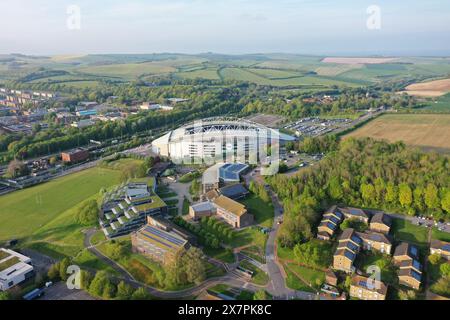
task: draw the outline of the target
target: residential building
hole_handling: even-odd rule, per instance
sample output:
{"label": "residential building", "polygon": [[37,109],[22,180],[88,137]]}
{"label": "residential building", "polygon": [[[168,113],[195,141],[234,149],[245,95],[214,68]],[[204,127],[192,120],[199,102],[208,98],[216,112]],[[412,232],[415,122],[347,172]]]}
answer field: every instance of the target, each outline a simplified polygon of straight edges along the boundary
{"label": "residential building", "polygon": [[338,225],[342,222],[343,218],[343,214],[339,210],[337,206],[333,206],[324,213],[324,214],[321,222],[318,227],[317,238],[323,240],[330,240],[338,228]]}
{"label": "residential building", "polygon": [[76,163],[81,162],[88,159],[89,157],[89,151],[85,149],[81,148],[77,148],[66,152],[62,152],[61,155],[62,161],[68,163]]}
{"label": "residential building", "polygon": [[369,226],[370,230],[381,233],[388,234],[389,234],[392,223],[392,220],[390,216],[382,212],[379,212],[374,215],[370,221],[370,225]]}
{"label": "residential building", "polygon": [[21,254],[9,249],[0,248],[0,291],[5,291],[18,284],[30,278],[34,275],[34,269],[31,263],[31,259]]}
{"label": "residential building", "polygon": [[390,239],[384,234],[382,233],[372,232],[368,231],[370,232],[358,233],[356,234],[361,238],[362,242],[362,246],[364,250],[375,250],[385,254],[391,254],[392,247],[392,243]]}
{"label": "residential building", "polygon": [[437,240],[432,240],[430,246],[430,250],[431,254],[437,254],[441,256],[443,258],[447,260],[450,260],[450,242],[446,242]]}
{"label": "residential building", "polygon": [[330,285],[335,286],[337,286],[338,283],[338,279],[336,275],[332,270],[328,270],[325,275],[325,282]]}
{"label": "residential building", "polygon": [[387,290],[387,286],[383,282],[379,281],[369,278],[357,275],[352,278],[350,289],[350,297],[357,298],[363,300],[386,300]]}
{"label": "residential building", "polygon": [[345,207],[341,208],[339,208],[340,212],[348,219],[354,219],[358,220],[367,224],[369,223],[369,219],[370,217],[368,213],[367,213],[363,210],[359,208]]}
{"label": "residential building", "polygon": [[420,287],[422,278],[422,274],[417,272],[412,268],[404,268],[400,270],[398,274],[399,280],[399,284],[407,286],[419,291]]}
{"label": "residential building", "polygon": [[362,240],[359,238],[354,229],[350,228],[344,230],[340,237],[338,241],[338,246],[334,254],[333,259],[333,269],[340,270],[349,273],[353,272],[355,268],[354,268],[353,264],[360,249],[362,245]]}
{"label": "residential building", "polygon": [[249,214],[245,206],[233,200],[222,195],[221,195],[213,200],[213,202],[216,207],[217,211],[216,212],[217,216],[221,218],[229,224],[235,228],[239,228],[248,226],[253,223],[253,215]]}
{"label": "residential building", "polygon": [[181,237],[173,231],[166,231],[160,228],[150,225],[146,225],[131,235],[132,248],[133,252],[142,254],[162,263],[165,264],[175,257],[180,251],[189,247],[189,242]]}
{"label": "residential building", "polygon": [[394,255],[394,264],[400,268],[398,275],[399,279],[399,284],[407,286],[417,290],[420,288],[422,277],[422,266],[419,260],[419,253],[417,247],[403,241],[395,250]]}
{"label": "residential building", "polygon": [[394,264],[398,266],[404,261],[408,261],[417,260],[419,259],[418,252],[418,248],[406,242],[401,242],[396,248],[394,252],[393,258],[394,260]]}
{"label": "residential building", "polygon": [[208,217],[213,215],[216,214],[216,208],[213,203],[209,202],[210,201],[204,201],[206,202],[201,202],[190,206],[189,209],[189,214],[192,219],[195,220],[201,219],[203,217]]}

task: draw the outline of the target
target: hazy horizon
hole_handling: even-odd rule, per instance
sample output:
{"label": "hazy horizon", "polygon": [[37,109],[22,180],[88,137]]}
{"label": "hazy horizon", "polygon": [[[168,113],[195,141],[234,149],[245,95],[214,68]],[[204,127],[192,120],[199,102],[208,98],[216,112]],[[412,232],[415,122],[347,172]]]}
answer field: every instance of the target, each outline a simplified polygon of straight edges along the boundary
{"label": "hazy horizon", "polygon": [[[163,53],[197,54],[210,52],[226,54],[286,53],[308,55],[343,55],[424,56],[450,56],[450,2],[441,0],[401,0],[393,2],[388,0],[333,1],[329,0],[281,0],[276,2],[267,0],[135,0],[63,1],[41,0],[32,1],[18,0],[10,3],[0,1],[0,10],[3,14],[0,26],[5,31],[0,34],[0,54],[19,53],[33,55],[102,54],[140,54]],[[379,28],[367,28],[367,20],[374,16],[369,8],[375,4],[379,9]],[[74,21],[81,22],[74,28],[67,27]],[[80,20],[75,19],[78,8]]]}

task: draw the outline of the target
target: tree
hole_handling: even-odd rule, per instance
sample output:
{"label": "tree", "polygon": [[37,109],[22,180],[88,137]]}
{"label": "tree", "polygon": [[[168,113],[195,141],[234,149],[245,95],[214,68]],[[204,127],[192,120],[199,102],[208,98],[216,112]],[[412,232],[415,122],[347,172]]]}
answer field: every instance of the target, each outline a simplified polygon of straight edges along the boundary
{"label": "tree", "polygon": [[12,160],[9,164],[7,168],[7,173],[8,177],[15,178],[23,176],[29,174],[29,170],[27,165],[24,162],[16,160]]}
{"label": "tree", "polygon": [[8,292],[0,292],[0,301],[10,300],[11,298]]}
{"label": "tree", "polygon": [[93,279],[93,277],[92,273],[89,272],[84,270],[81,270],[81,289],[82,289],[86,291],[88,290],[91,283]]}
{"label": "tree", "polygon": [[398,294],[400,300],[414,300],[418,297],[416,297],[416,292],[413,290],[400,290]]}
{"label": "tree", "polygon": [[56,263],[51,265],[47,273],[47,275],[49,278],[49,279],[54,281],[60,278],[60,268],[59,263]]}
{"label": "tree", "polygon": [[117,298],[121,300],[127,300],[131,298],[134,292],[134,290],[131,286],[127,284],[123,281],[120,281],[117,287]]}
{"label": "tree", "polygon": [[399,201],[401,206],[405,208],[407,208],[411,206],[412,202],[412,191],[409,185],[405,183],[401,183],[399,186]]}
{"label": "tree", "polygon": [[259,290],[254,293],[253,300],[268,300],[268,296],[265,290]]}
{"label": "tree", "polygon": [[441,260],[441,256],[438,254],[431,254],[433,255],[429,255],[428,259],[431,264],[433,265],[437,265]]}
{"label": "tree", "polygon": [[82,225],[87,226],[93,225],[97,223],[98,215],[99,211],[97,201],[92,199],[93,200],[88,200],[83,203],[82,204],[77,210],[75,218],[78,223]]}
{"label": "tree", "polygon": [[363,199],[365,203],[369,205],[373,203],[374,203],[375,199],[376,199],[376,195],[374,186],[371,184],[362,184],[361,187],[361,194]]}
{"label": "tree", "polygon": [[184,269],[186,273],[187,280],[189,283],[193,283],[200,284],[206,277],[206,267],[204,262],[203,253],[200,249],[192,246],[186,252],[183,257],[183,263]]}
{"label": "tree", "polygon": [[103,296],[103,293],[105,288],[109,281],[107,277],[107,275],[106,271],[98,271],[96,274],[89,287],[89,293],[95,296],[99,297]]}
{"label": "tree", "polygon": [[356,231],[363,232],[367,230],[368,226],[363,222],[356,219],[345,219],[340,225],[340,229],[343,230],[350,228],[352,228],[356,230]]}
{"label": "tree", "polygon": [[131,299],[132,300],[149,300],[151,297],[148,292],[147,292],[145,288],[141,287],[140,287],[132,294]]}
{"label": "tree", "polygon": [[447,190],[444,195],[441,201],[441,205],[443,210],[445,210],[449,215],[450,213],[450,190]]}
{"label": "tree", "polygon": [[60,261],[59,268],[59,275],[62,280],[65,281],[68,279],[69,275],[67,272],[68,268],[69,267],[71,263],[69,257],[68,259],[67,257]]}
{"label": "tree", "polygon": [[448,263],[444,263],[440,265],[440,271],[443,276],[450,276],[450,264]]}
{"label": "tree", "polygon": [[428,183],[424,195],[425,203],[429,209],[434,209],[438,208],[440,203],[438,195],[438,190],[435,184],[433,183]]}
{"label": "tree", "polygon": [[113,299],[115,296],[116,292],[116,288],[114,284],[108,279],[107,280],[103,289],[102,297],[105,299]]}
{"label": "tree", "polygon": [[392,203],[396,201],[397,199],[397,189],[395,185],[391,182],[388,182],[387,184],[386,191],[385,200],[390,203]]}
{"label": "tree", "polygon": [[328,187],[329,193],[332,199],[337,200],[343,199],[342,198],[344,194],[339,178],[335,176],[334,176],[330,179]]}

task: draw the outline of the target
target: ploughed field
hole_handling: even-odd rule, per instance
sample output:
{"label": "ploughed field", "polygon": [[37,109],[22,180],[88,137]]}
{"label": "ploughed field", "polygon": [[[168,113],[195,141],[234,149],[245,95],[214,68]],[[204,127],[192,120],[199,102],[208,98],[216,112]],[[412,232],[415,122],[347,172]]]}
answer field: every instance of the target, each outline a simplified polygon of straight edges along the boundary
{"label": "ploughed field", "polygon": [[450,153],[450,114],[391,114],[384,115],[371,121],[365,125],[348,134],[343,138],[354,137],[371,137],[377,139],[385,139],[391,142],[402,141],[408,145],[419,147],[431,151],[437,151],[443,153]]}

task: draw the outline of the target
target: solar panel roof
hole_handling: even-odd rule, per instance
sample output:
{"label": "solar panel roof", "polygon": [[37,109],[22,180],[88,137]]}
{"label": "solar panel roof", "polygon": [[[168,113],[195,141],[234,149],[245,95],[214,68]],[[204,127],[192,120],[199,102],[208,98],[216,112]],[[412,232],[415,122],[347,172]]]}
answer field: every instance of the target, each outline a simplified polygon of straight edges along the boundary
{"label": "solar panel roof", "polygon": [[445,245],[441,248],[446,251],[450,251],[450,245],[448,244]]}
{"label": "solar panel roof", "polygon": [[[150,236],[145,233],[145,232],[156,237],[156,238],[160,238],[178,246],[182,246],[185,242],[185,241],[170,234],[164,231],[158,229],[151,226],[147,226],[144,230],[145,231],[143,234],[147,236]],[[156,241],[160,242],[162,242],[157,239],[155,239]],[[154,240],[154,237],[150,237],[153,238]]]}
{"label": "solar panel roof", "polygon": [[413,269],[411,272],[411,276],[416,279],[416,280],[421,281],[421,275],[415,271]]}
{"label": "solar panel roof", "polygon": [[412,255],[417,256],[417,254],[418,252],[416,247],[412,246],[410,246],[410,251]]}
{"label": "solar panel roof", "polygon": [[352,260],[354,260],[355,256],[353,253],[347,250],[345,250],[344,255],[348,258]]}
{"label": "solar panel roof", "polygon": [[421,270],[421,263],[419,261],[415,260],[413,260],[413,264],[412,262],[414,268],[418,269],[416,270]]}

